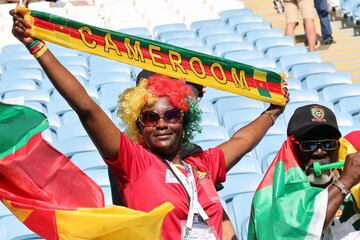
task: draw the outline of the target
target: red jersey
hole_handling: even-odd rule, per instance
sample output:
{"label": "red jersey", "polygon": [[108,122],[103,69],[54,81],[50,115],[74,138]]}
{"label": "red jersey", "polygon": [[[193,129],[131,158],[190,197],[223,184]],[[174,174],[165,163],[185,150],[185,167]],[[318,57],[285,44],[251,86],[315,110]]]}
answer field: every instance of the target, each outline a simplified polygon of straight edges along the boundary
{"label": "red jersey", "polygon": [[[166,201],[170,202],[176,207],[165,218],[162,230],[162,238],[165,240],[179,240],[181,237],[181,230],[180,221],[186,221],[189,209],[189,201],[184,187],[180,184],[167,167],[159,158],[121,133],[121,142],[119,148],[118,160],[113,162],[106,161],[109,166],[116,175],[122,186],[122,190],[126,206],[133,209],[148,212]],[[221,239],[222,233],[222,223],[223,209],[218,195],[215,188],[215,183],[225,182],[226,174],[225,161],[223,152],[218,148],[212,148],[212,149],[201,151],[183,160],[193,167],[199,202],[209,217],[210,223],[214,227]],[[186,176],[186,171],[182,167],[177,167],[183,172]]]}

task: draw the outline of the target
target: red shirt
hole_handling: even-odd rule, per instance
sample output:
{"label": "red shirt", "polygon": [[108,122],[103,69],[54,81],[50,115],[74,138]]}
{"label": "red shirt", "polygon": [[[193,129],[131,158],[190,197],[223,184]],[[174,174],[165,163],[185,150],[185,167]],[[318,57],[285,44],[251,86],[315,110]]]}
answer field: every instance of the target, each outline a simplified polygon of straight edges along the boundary
{"label": "red shirt", "polygon": [[[158,157],[139,145],[135,143],[122,133],[119,151],[118,160],[114,162],[106,161],[109,166],[116,175],[121,184],[124,198],[126,206],[133,209],[148,212],[166,201],[171,202],[176,208],[168,214],[164,221],[162,232],[162,239],[167,240],[171,239],[178,240],[181,238],[181,230],[180,221],[186,221],[189,208],[189,202],[184,187],[173,176],[167,167]],[[222,218],[223,212],[221,203],[214,184],[225,181],[226,176],[225,161],[223,152],[218,148],[214,148],[199,152],[186,158],[185,161],[193,167],[194,173],[198,194],[199,202],[209,217],[211,225],[215,228],[221,239],[222,235]],[[185,169],[178,167],[182,172],[186,175]]]}

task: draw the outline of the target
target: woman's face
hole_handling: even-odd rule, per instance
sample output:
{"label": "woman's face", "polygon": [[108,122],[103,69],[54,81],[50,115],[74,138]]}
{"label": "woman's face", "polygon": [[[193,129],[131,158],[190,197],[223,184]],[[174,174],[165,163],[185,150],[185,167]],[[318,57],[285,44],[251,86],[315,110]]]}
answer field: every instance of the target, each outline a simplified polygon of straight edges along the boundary
{"label": "woman's face", "polygon": [[[176,154],[180,149],[183,137],[183,115],[182,111],[175,108],[169,101],[167,97],[161,97],[154,105],[150,106],[146,106],[143,108],[139,118],[140,130],[144,140],[145,145],[150,151],[162,156],[170,156]],[[157,121],[153,121],[150,126],[144,124],[146,120],[151,120],[151,117],[157,116],[158,113],[161,117]],[[141,119],[143,119],[143,123],[142,123]]]}

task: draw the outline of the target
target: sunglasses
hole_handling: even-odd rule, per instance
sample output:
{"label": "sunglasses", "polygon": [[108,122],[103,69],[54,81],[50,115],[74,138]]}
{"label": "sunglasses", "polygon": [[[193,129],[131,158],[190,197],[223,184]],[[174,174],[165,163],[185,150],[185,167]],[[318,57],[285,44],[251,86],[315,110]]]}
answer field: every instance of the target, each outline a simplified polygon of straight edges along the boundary
{"label": "sunglasses", "polygon": [[320,146],[323,150],[328,151],[335,150],[338,146],[338,140],[334,139],[326,139],[322,140],[314,140],[298,142],[294,142],[300,146],[301,151],[306,152],[310,152],[314,151],[318,148],[319,144]]}
{"label": "sunglasses", "polygon": [[140,114],[138,118],[138,121],[145,127],[155,127],[158,123],[161,118],[167,123],[174,124],[180,122],[182,119],[184,114],[183,111],[177,108],[173,108],[173,109],[166,110],[163,114],[160,115],[159,113],[152,111],[145,111]]}

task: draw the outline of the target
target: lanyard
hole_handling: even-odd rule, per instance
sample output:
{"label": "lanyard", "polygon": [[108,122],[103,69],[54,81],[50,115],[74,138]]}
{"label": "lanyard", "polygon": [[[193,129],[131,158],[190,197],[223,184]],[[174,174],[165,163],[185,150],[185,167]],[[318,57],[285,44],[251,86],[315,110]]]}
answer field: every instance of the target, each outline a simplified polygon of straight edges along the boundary
{"label": "lanyard", "polygon": [[190,201],[189,211],[186,224],[187,231],[191,231],[194,217],[195,214],[199,214],[203,220],[204,221],[206,222],[209,218],[200,204],[198,200],[198,196],[197,191],[195,179],[191,166],[183,161],[182,162],[187,172],[187,176],[186,176],[172,163],[166,160],[166,163],[169,168],[174,175],[181,184],[184,187]]}

